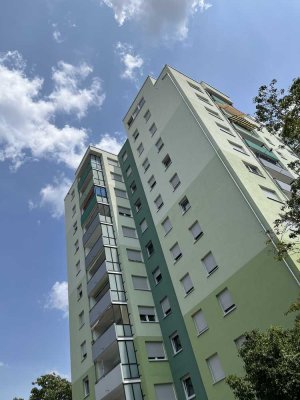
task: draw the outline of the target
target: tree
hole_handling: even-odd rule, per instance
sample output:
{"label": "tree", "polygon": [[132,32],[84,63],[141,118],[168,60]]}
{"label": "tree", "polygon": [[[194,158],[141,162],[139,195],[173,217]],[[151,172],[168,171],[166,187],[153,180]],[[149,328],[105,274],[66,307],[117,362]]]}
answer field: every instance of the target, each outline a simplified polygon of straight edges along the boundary
{"label": "tree", "polygon": [[[269,86],[264,85],[259,88],[258,95],[253,99],[256,106],[256,117],[261,126],[267,128],[270,133],[279,137],[287,147],[288,146],[299,158],[300,154],[300,77],[294,80],[286,93],[283,89],[276,89],[277,80],[272,80]],[[281,239],[278,244],[278,255],[280,259],[289,251],[299,252],[300,222],[300,161],[296,160],[288,165],[295,173],[297,177],[291,184],[291,197],[282,208],[282,212],[279,218],[275,222],[275,227],[276,233],[282,238],[286,233],[292,241],[287,242]]]}
{"label": "tree", "polygon": [[37,378],[36,382],[31,383],[38,386],[32,388],[29,400],[72,400],[71,383],[66,379],[62,378],[54,373],[43,375],[41,377]]}
{"label": "tree", "polygon": [[[295,400],[299,399],[300,387],[300,320],[298,315],[295,321],[294,327],[290,329],[284,329],[281,327],[271,327],[265,332],[261,332],[254,330],[245,335],[246,340],[239,351],[239,356],[243,359],[246,375],[243,377],[232,375],[227,378],[227,382],[233,391],[236,398],[240,400]],[[289,312],[300,310],[300,298],[298,302],[292,305]]]}

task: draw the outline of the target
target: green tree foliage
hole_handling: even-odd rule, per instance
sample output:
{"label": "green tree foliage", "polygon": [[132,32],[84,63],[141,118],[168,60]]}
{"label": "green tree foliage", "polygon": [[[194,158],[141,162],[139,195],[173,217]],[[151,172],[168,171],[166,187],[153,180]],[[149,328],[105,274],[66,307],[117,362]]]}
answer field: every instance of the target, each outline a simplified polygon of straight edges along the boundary
{"label": "green tree foliage", "polygon": [[[246,340],[239,351],[239,356],[243,359],[244,367],[246,373],[244,377],[239,377],[235,375],[229,376],[226,381],[233,391],[236,398],[240,400],[295,400],[299,399],[300,389],[300,321],[298,316],[295,321],[294,327],[290,329],[284,329],[281,327],[271,327],[265,332],[260,332],[256,330],[246,333]],[[300,309],[300,298],[298,302],[292,305],[289,312],[295,311]]]}
{"label": "green tree foliage", "polygon": [[[299,158],[300,154],[300,77],[293,80],[292,84],[286,92],[282,89],[277,89],[276,84],[276,80],[272,80],[268,87],[265,85],[260,87],[258,94],[254,99],[256,106],[256,117],[262,126],[267,128],[269,132],[275,135],[281,139],[285,145],[289,147]],[[279,218],[275,222],[276,233],[279,235],[287,234],[292,241],[288,243],[284,241],[280,241],[278,245],[280,258],[284,256],[286,252],[292,250],[299,253],[300,221],[300,161],[296,160],[288,165],[296,174],[299,177],[293,181],[291,185],[291,197],[282,208],[282,212]]]}
{"label": "green tree foliage", "polygon": [[54,373],[43,375],[41,377],[37,378],[36,382],[31,383],[36,386],[32,388],[29,400],[72,400],[71,383],[66,379],[62,378]]}

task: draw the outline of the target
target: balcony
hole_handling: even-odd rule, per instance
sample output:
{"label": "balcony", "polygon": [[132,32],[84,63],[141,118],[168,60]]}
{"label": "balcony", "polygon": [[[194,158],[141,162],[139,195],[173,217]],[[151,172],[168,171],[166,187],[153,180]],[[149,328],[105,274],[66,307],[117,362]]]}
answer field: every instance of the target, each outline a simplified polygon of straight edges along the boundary
{"label": "balcony", "polygon": [[84,191],[81,196],[79,200],[80,207],[82,207],[83,206],[85,202],[88,198],[91,192],[91,190],[94,185],[93,179],[91,179],[86,186]]}
{"label": "balcony", "polygon": [[264,167],[266,168],[273,178],[283,181],[288,184],[292,182],[294,179],[293,175],[287,170],[278,165],[271,163],[266,160],[259,157],[259,160]]}
{"label": "balcony", "polygon": [[82,173],[79,179],[78,186],[78,191],[80,191],[87,177],[90,173],[92,169],[91,165],[89,164]]}
{"label": "balcony", "polygon": [[100,266],[96,272],[87,283],[87,292],[89,297],[93,297],[96,292],[98,288],[101,284],[103,282],[103,278],[107,277],[108,268],[107,267],[107,263],[104,261]]}
{"label": "balcony", "polygon": [[266,147],[258,145],[250,140],[246,139],[245,140],[245,141],[248,147],[256,154],[258,153],[258,157],[260,153],[261,154],[272,160],[277,161],[278,161],[278,157],[271,151],[269,151]]}
{"label": "balcony", "polygon": [[103,240],[101,236],[95,243],[92,248],[89,252],[85,258],[85,263],[86,269],[90,269],[89,268],[95,260],[96,262],[96,258],[104,249]]}
{"label": "balcony", "polygon": [[99,215],[98,213],[90,225],[85,233],[84,232],[83,239],[83,246],[86,246],[86,244],[89,240],[95,231],[97,227],[100,228],[99,233],[100,236],[101,232],[101,227],[100,222]]}
{"label": "balcony", "polygon": [[88,206],[87,207],[84,211],[81,217],[81,225],[83,226],[84,224],[87,220],[94,208],[97,203],[97,200],[95,195],[90,201]]}
{"label": "balcony", "polygon": [[117,364],[114,368],[105,375],[96,383],[95,388],[95,396],[97,400],[125,400],[125,397],[123,388],[122,377],[121,364]]}
{"label": "balcony", "polygon": [[93,307],[90,311],[90,325],[93,326],[102,315],[112,304],[112,300],[110,290],[108,290],[104,295]]}

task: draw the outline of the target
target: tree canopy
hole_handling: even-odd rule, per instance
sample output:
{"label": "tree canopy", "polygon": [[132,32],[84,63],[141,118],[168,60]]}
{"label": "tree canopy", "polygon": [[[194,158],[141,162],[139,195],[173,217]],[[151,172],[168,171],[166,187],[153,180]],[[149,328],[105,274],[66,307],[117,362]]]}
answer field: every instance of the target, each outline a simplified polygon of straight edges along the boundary
{"label": "tree canopy", "polygon": [[[277,80],[272,80],[268,86],[264,85],[259,88],[258,95],[253,99],[256,106],[256,117],[261,126],[266,128],[270,133],[275,135],[281,139],[285,145],[293,151],[295,155],[300,156],[300,77],[294,80],[286,92],[282,89],[276,87]],[[300,161],[296,159],[288,165],[295,173],[297,177],[291,184],[291,196],[282,208],[282,212],[280,216],[275,222],[276,233],[281,236],[286,233],[292,241],[290,243],[283,240],[279,242],[279,257],[282,257],[289,251],[299,252],[300,220]]]}
{"label": "tree canopy", "polygon": [[66,379],[62,378],[58,375],[54,373],[44,375],[40,376],[36,381],[31,384],[36,385],[32,388],[29,400],[72,400],[71,383]]}

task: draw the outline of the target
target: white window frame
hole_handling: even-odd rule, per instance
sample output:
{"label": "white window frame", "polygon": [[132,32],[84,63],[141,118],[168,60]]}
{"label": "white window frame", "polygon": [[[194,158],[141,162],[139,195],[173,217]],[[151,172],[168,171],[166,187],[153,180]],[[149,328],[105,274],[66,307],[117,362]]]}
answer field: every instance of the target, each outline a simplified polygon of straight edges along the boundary
{"label": "white window frame", "polygon": [[[201,309],[196,312],[196,313],[192,315],[192,317],[198,336],[199,336],[203,333],[208,330],[208,325],[204,316],[203,310]],[[198,319],[201,323],[201,325],[197,323]],[[198,316],[199,318],[197,319]],[[202,328],[201,326],[202,324]]]}
{"label": "white window frame", "polygon": [[[217,296],[217,298],[219,302],[221,308],[225,316],[232,312],[232,311],[236,309],[236,306],[232,299],[231,294],[228,289],[229,288],[224,288]],[[225,303],[224,296],[226,292],[227,300],[228,305],[225,305]],[[223,293],[223,298],[222,296]],[[231,303],[230,305],[228,304]]]}
{"label": "white window frame", "polygon": [[[214,383],[216,383],[222,381],[226,376],[221,364],[221,362],[218,353],[213,354],[213,355],[206,359],[207,364],[210,371],[213,382]],[[213,365],[217,366],[219,369],[218,374],[216,370],[217,369],[214,369]]]}
{"label": "white window frame", "polygon": [[[181,256],[183,255],[179,245],[177,241],[171,248],[170,251],[173,258],[174,262],[176,262],[183,257]],[[177,255],[175,257],[173,250],[178,247],[179,251]]]}
{"label": "white window frame", "polygon": [[[166,355],[164,347],[163,342],[157,342],[145,342],[147,355],[149,361],[159,361],[166,360]],[[152,350],[151,348],[152,346]],[[150,357],[149,355],[150,353]]]}
{"label": "white window frame", "polygon": [[181,379],[185,395],[185,399],[188,400],[190,400],[196,397],[195,392],[191,395],[188,394],[188,391],[186,381],[189,379],[191,382],[193,389],[194,392],[194,389],[192,381],[190,376],[188,375],[186,376]]}
{"label": "white window frame", "polygon": [[[203,231],[201,227],[201,226],[198,221],[195,221],[191,226],[189,229],[189,230],[191,233],[194,239],[194,241],[196,241],[200,239],[203,235]],[[195,227],[199,228],[199,233],[195,234]]]}
{"label": "white window frame", "polygon": [[194,286],[189,273],[188,273],[184,275],[180,280],[181,283],[186,296],[190,294],[194,289]]}
{"label": "white window frame", "polygon": [[[140,321],[146,323],[152,323],[157,322],[157,319],[155,311],[155,307],[151,306],[138,306],[139,315],[140,317]],[[145,316],[145,319],[143,319],[142,320],[141,315]],[[153,317],[155,318],[152,318]]]}
{"label": "white window frame", "polygon": [[158,267],[156,267],[154,271],[152,273],[155,284],[157,285],[161,282],[162,278],[162,274],[160,268]]}
{"label": "white window frame", "polygon": [[213,273],[218,269],[218,265],[212,252],[210,250],[201,260],[202,263],[209,277],[212,273]]}
{"label": "white window frame", "polygon": [[[164,203],[161,195],[158,195],[156,199],[154,200],[155,206],[156,204],[157,211],[158,211],[163,207]],[[162,200],[161,201],[158,205],[158,200]]]}
{"label": "white window frame", "polygon": [[[173,355],[175,355],[181,352],[183,349],[180,337],[177,331],[173,333],[170,337],[171,345],[172,345]],[[179,340],[180,347],[181,348],[177,349],[174,338],[178,338]]]}
{"label": "white window frame", "polygon": [[161,224],[165,234],[165,236],[172,230],[173,226],[172,227],[171,221],[169,217],[168,218],[167,216]]}
{"label": "white window frame", "polygon": [[164,317],[166,317],[172,313],[172,311],[170,303],[168,296],[166,296],[160,301],[162,312]]}
{"label": "white window frame", "polygon": [[171,178],[169,182],[173,189],[174,192],[179,186],[180,186],[181,182],[177,173],[175,173],[172,178]]}

